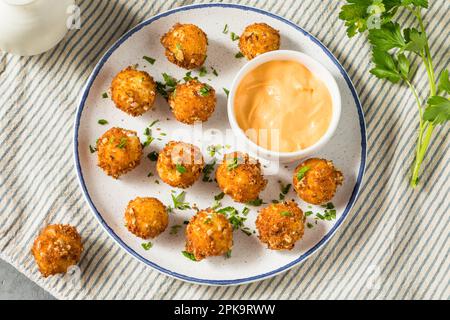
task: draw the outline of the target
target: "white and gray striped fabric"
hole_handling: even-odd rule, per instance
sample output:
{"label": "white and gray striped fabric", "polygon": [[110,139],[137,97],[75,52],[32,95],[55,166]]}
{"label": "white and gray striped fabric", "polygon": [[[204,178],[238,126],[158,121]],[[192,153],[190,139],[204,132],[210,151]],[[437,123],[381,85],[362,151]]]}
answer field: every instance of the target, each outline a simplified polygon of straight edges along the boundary
{"label": "white and gray striped fabric", "polygon": [[[208,287],[184,283],[162,275],[130,257],[103,231],[89,210],[78,186],[72,158],[72,126],[81,90],[99,58],[123,33],[146,18],[171,8],[205,1],[137,1],[79,0],[82,16],[82,28],[70,32],[55,49],[42,55],[29,58],[0,53],[0,256],[59,299],[366,299],[449,299],[449,245],[450,167],[448,126],[437,129],[426,161],[420,188],[413,191],[408,185],[409,169],[413,158],[418,118],[413,98],[406,88],[381,81],[370,75],[370,49],[364,37],[347,38],[342,22],[338,20],[338,13],[343,1],[322,0],[286,1],[232,1],[271,11],[293,21],[320,39],[335,55],[349,73],[360,95],[367,123],[368,145],[368,158],[365,182],[358,200],[349,217],[334,237],[322,250],[300,266],[286,273],[262,282],[234,287]],[[69,223],[76,226],[84,239],[85,252],[80,263],[80,282],[75,284],[66,277],[52,277],[46,280],[40,276],[30,252],[33,239],[41,228],[50,223]],[[439,71],[450,63],[450,0],[430,0],[431,7],[425,14],[434,59]],[[425,93],[428,84],[424,70],[420,69],[417,78],[419,91]],[[414,21],[410,14],[404,13],[400,19],[409,22]]]}

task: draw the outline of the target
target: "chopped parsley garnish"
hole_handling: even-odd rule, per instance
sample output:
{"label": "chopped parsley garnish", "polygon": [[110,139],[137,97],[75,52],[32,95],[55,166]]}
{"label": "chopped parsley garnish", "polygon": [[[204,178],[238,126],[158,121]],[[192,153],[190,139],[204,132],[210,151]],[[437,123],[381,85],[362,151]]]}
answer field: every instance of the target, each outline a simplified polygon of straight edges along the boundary
{"label": "chopped parsley garnish", "polygon": [[252,231],[247,227],[243,227],[242,229],[241,227],[241,231],[247,235],[247,236],[251,236],[252,235]]}
{"label": "chopped parsley garnish", "polygon": [[229,96],[230,91],[228,89],[224,88],[223,89],[223,90],[225,93],[228,98]]}
{"label": "chopped parsley garnish", "polygon": [[292,216],[292,213],[288,211],[284,211],[280,213],[281,215],[285,217],[289,217]]}
{"label": "chopped parsley garnish", "polygon": [[103,100],[104,99],[107,99],[108,97],[108,95],[105,91],[102,95]]}
{"label": "chopped parsley garnish", "polygon": [[308,222],[307,225],[308,230],[309,229],[313,228],[313,224],[312,224]]}
{"label": "chopped parsley garnish", "polygon": [[184,256],[189,259],[193,261],[197,261],[194,255],[195,254],[190,253],[186,251],[182,251],[183,256]]}
{"label": "chopped parsley garnish", "polygon": [[176,86],[178,82],[175,78],[171,76],[166,73],[163,73],[163,78],[165,82],[165,85],[171,87],[176,87]]}
{"label": "chopped parsley garnish", "polygon": [[100,119],[99,121],[98,119],[98,124],[103,125],[109,124],[108,123],[108,121],[104,119]]}
{"label": "chopped parsley garnish", "polygon": [[244,55],[240,52],[238,52],[235,56],[235,58],[240,59],[244,57]]}
{"label": "chopped parsley garnish", "polygon": [[220,145],[211,145],[207,147],[208,155],[209,153],[210,157],[214,157],[216,154],[216,153],[220,155],[220,150],[224,147]]}
{"label": "chopped parsley garnish", "polygon": [[325,205],[321,207],[323,207],[327,209],[334,209],[335,207],[333,203],[330,202]]}
{"label": "chopped parsley garnish", "polygon": [[204,77],[208,72],[206,68],[205,67],[201,67],[201,69],[199,71],[199,75],[200,77]]}
{"label": "chopped parsley garnish", "polygon": [[143,56],[143,59],[150,63],[151,65],[155,65],[154,64],[156,60],[157,59],[151,58],[153,57]]}
{"label": "chopped parsley garnish", "polygon": [[242,212],[243,215],[246,216],[247,216],[250,211],[250,209],[248,207],[244,207],[243,211]]}
{"label": "chopped parsley garnish", "polygon": [[89,146],[90,153],[94,153],[98,150],[97,149],[96,147],[92,147],[92,145],[89,145]]}
{"label": "chopped parsley garnish", "polygon": [[191,209],[191,206],[184,200],[185,198],[186,192],[182,191],[179,195],[175,196],[172,192],[171,196],[173,201],[173,207],[176,209],[182,210]]}
{"label": "chopped parsley garnish", "polygon": [[225,256],[227,259],[231,258],[232,250],[231,250],[227,251],[227,253],[225,255]]}
{"label": "chopped parsley garnish", "polygon": [[147,156],[150,161],[154,162],[158,160],[159,154],[155,151],[152,152],[147,155]]}
{"label": "chopped parsley garnish", "polygon": [[178,43],[177,42],[176,47],[178,50],[182,50],[182,47],[180,43]]}
{"label": "chopped parsley garnish", "polygon": [[122,149],[126,146],[127,142],[127,138],[123,137],[122,137],[120,141],[119,145],[116,146],[121,149]]}
{"label": "chopped parsley garnish", "polygon": [[211,67],[213,73],[217,78],[219,75],[217,71],[214,67]]}
{"label": "chopped parsley garnish", "polygon": [[176,165],[176,170],[181,174],[182,174],[186,173],[187,169],[183,165],[177,164]]}
{"label": "chopped parsley garnish", "polygon": [[246,204],[250,206],[254,206],[257,207],[262,205],[263,204],[263,200],[258,198],[258,199],[253,200],[246,203]]}
{"label": "chopped parsley garnish", "polygon": [[312,211],[308,211],[306,212],[305,213],[306,218],[307,217],[312,215],[314,213]]}
{"label": "chopped parsley garnish", "polygon": [[227,159],[227,170],[230,171],[234,170],[235,169],[239,166],[238,159],[237,157],[233,157],[233,159]]}
{"label": "chopped parsley garnish", "polygon": [[225,24],[224,28],[222,32],[224,33],[222,34],[228,34],[229,30],[228,24]]}
{"label": "chopped parsley garnish", "polygon": [[160,122],[160,120],[154,120],[149,126],[149,128],[153,127],[156,123]]}
{"label": "chopped parsley garnish", "polygon": [[146,176],[148,177],[152,177],[153,175],[153,173],[152,172],[148,172],[150,173]]}
{"label": "chopped parsley garnish", "polygon": [[189,223],[190,222],[186,220],[184,221],[183,222],[184,225],[188,225]]}
{"label": "chopped parsley garnish", "polygon": [[240,38],[236,33],[232,32],[231,33],[231,40],[234,41],[239,40]]}
{"label": "chopped parsley garnish", "polygon": [[214,197],[215,200],[218,201],[222,200],[224,198],[225,194],[224,192],[221,193],[215,196]]}
{"label": "chopped parsley garnish", "polygon": [[182,229],[182,226],[180,225],[174,225],[171,227],[170,234],[172,235],[176,235],[178,232],[181,227]]}
{"label": "chopped parsley garnish", "polygon": [[141,245],[143,249],[147,251],[151,249],[153,246],[154,245],[150,242],[146,243],[142,243]]}
{"label": "chopped parsley garnish", "polygon": [[306,174],[310,169],[310,167],[308,166],[304,166],[297,172],[296,176],[298,181],[300,181],[304,178]]}
{"label": "chopped parsley garnish", "polygon": [[183,78],[185,82],[191,81],[194,80],[198,80],[198,77],[192,77],[192,72],[190,71],[186,73],[184,78]]}
{"label": "chopped parsley garnish", "polygon": [[221,202],[219,200],[215,200],[212,206],[211,205],[211,209],[215,210],[221,207]]}
{"label": "chopped parsley garnish", "polygon": [[204,85],[199,91],[199,94],[204,97],[209,95],[209,94],[211,90],[211,89],[208,85]]}
{"label": "chopped parsley garnish", "polygon": [[178,84],[178,80],[171,76],[166,73],[163,73],[162,76],[163,76],[164,82],[157,82],[157,91],[166,99],[168,99],[169,95],[175,92],[175,88]]}
{"label": "chopped parsley garnish", "polygon": [[203,173],[203,177],[202,181],[205,182],[210,182],[214,181],[210,178],[211,173],[214,171],[214,168],[216,164],[216,160],[214,160],[210,163],[205,165],[205,166],[202,171]]}

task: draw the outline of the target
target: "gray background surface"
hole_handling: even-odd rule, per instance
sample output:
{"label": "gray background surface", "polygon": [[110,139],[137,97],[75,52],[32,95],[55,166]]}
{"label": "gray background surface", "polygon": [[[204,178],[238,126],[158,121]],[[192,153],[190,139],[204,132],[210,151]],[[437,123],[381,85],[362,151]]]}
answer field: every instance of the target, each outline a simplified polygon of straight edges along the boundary
{"label": "gray background surface", "polygon": [[13,267],[9,264],[0,259],[0,300],[27,300],[31,299],[36,300],[50,300],[54,299],[54,297],[41,288],[32,281],[27,278]]}

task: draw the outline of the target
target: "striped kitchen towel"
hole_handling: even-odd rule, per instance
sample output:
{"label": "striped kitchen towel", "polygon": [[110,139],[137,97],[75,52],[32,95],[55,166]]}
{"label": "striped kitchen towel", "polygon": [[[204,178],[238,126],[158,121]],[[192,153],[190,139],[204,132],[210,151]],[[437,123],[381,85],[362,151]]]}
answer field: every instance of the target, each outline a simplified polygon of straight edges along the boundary
{"label": "striped kitchen towel", "polygon": [[[321,40],[335,55],[349,73],[360,95],[367,123],[368,158],[365,182],[356,205],[338,232],[322,250],[301,265],[283,274],[262,282],[234,287],[209,287],[185,283],[162,275],[127,255],[101,228],[89,210],[79,188],[73,164],[72,143],[72,127],[79,95],[90,73],[101,56],[123,33],[146,18],[171,8],[206,1],[78,0],[81,11],[81,30],[72,30],[56,48],[44,54],[29,58],[0,54],[0,256],[59,299],[69,299],[372,299],[449,298],[449,248],[450,166],[448,125],[437,130],[426,160],[420,189],[414,190],[408,187],[409,167],[412,160],[417,130],[417,112],[413,98],[406,88],[381,81],[370,75],[370,49],[364,37],[347,38],[343,24],[338,18],[338,12],[344,2],[331,0],[232,1],[267,10],[293,21]],[[45,279],[40,276],[30,252],[33,239],[41,228],[50,223],[68,223],[76,226],[83,236],[85,249],[80,264],[80,283],[72,283],[69,277],[58,276]],[[433,54],[437,66],[449,66],[450,0],[434,0],[425,14]],[[425,71],[420,68],[417,78],[419,92],[426,92],[427,81]],[[412,16],[405,11],[401,19],[411,22]]]}

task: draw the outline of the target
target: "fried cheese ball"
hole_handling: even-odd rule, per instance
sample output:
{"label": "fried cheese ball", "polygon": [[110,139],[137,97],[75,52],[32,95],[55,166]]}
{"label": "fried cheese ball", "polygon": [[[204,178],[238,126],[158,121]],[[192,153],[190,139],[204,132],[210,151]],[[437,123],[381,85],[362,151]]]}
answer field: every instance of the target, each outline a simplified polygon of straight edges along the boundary
{"label": "fried cheese ball", "polygon": [[239,47],[243,55],[249,60],[251,60],[260,55],[264,53],[280,49],[280,36],[279,32],[270,26],[264,23],[256,23],[246,27],[243,33],[240,37],[239,42]]}
{"label": "fried cheese ball", "polygon": [[214,111],[216,103],[216,97],[215,90],[207,84],[202,83],[196,80],[192,80],[182,84],[178,84],[176,88],[170,96],[169,99],[169,104],[173,112],[176,119],[181,122],[187,124],[193,124],[198,121],[204,122],[207,121]]}
{"label": "fried cheese ball", "polygon": [[58,225],[49,225],[42,230],[35,240],[32,248],[32,252],[41,274],[45,277],[61,273],[66,273],[69,267],[75,265],[79,262],[81,254],[83,250],[83,246],[81,242],[81,238],[75,227],[68,225],[56,224]]}
{"label": "fried cheese ball", "polygon": [[194,255],[195,259],[198,261],[210,256],[217,256],[224,255],[232,249],[233,243],[233,229],[231,224],[223,214],[220,214],[211,209],[207,209],[197,213],[190,221],[186,229],[186,251]]}
{"label": "fried cheese ball", "polygon": [[304,233],[304,216],[302,211],[294,201],[275,204],[272,204],[261,210],[255,223],[259,233],[259,238],[263,243],[267,244],[268,248],[274,250],[290,250],[294,248],[296,242],[301,239]]}
{"label": "fried cheese ball", "polygon": [[193,185],[197,181],[201,174],[204,167],[204,160],[199,148],[191,144],[171,141],[165,147],[159,154],[157,162],[157,171],[161,179],[167,184],[173,187],[182,188],[187,188]]}
{"label": "fried cheese ball", "polygon": [[143,153],[141,144],[136,132],[116,127],[110,129],[97,140],[98,160],[98,166],[103,169],[104,172],[116,179],[121,175],[124,174],[138,166]]}
{"label": "fried cheese ball", "polygon": [[137,197],[137,198],[129,202],[125,212],[125,224],[130,232],[143,239],[147,239],[154,238],[164,232],[168,225],[169,219],[166,207],[157,198],[145,198]]}
{"label": "fried cheese ball", "polygon": [[236,152],[225,155],[222,164],[216,169],[216,179],[220,188],[226,194],[232,197],[235,201],[243,203],[258,199],[260,192],[264,190],[267,184],[267,180],[263,176],[260,163],[256,160],[249,157],[248,154],[244,154],[239,152]]}
{"label": "fried cheese ball", "polygon": [[146,72],[137,70],[132,67],[128,67],[117,74],[111,84],[111,93],[112,99],[116,106],[116,107],[132,116],[140,116],[144,113],[152,108],[154,104],[156,96],[156,84],[153,78]]}
{"label": "fried cheese ball", "polygon": [[169,61],[185,69],[193,69],[201,67],[204,63],[206,59],[208,42],[207,35],[198,26],[191,24],[184,24],[176,23],[161,39],[161,43],[165,49],[165,54]]}
{"label": "fried cheese ball", "polygon": [[306,202],[315,205],[321,205],[331,201],[335,194],[338,186],[343,184],[343,174],[335,168],[332,161],[326,160],[324,159],[312,158],[303,162],[296,168],[293,179],[293,185],[299,197]]}

